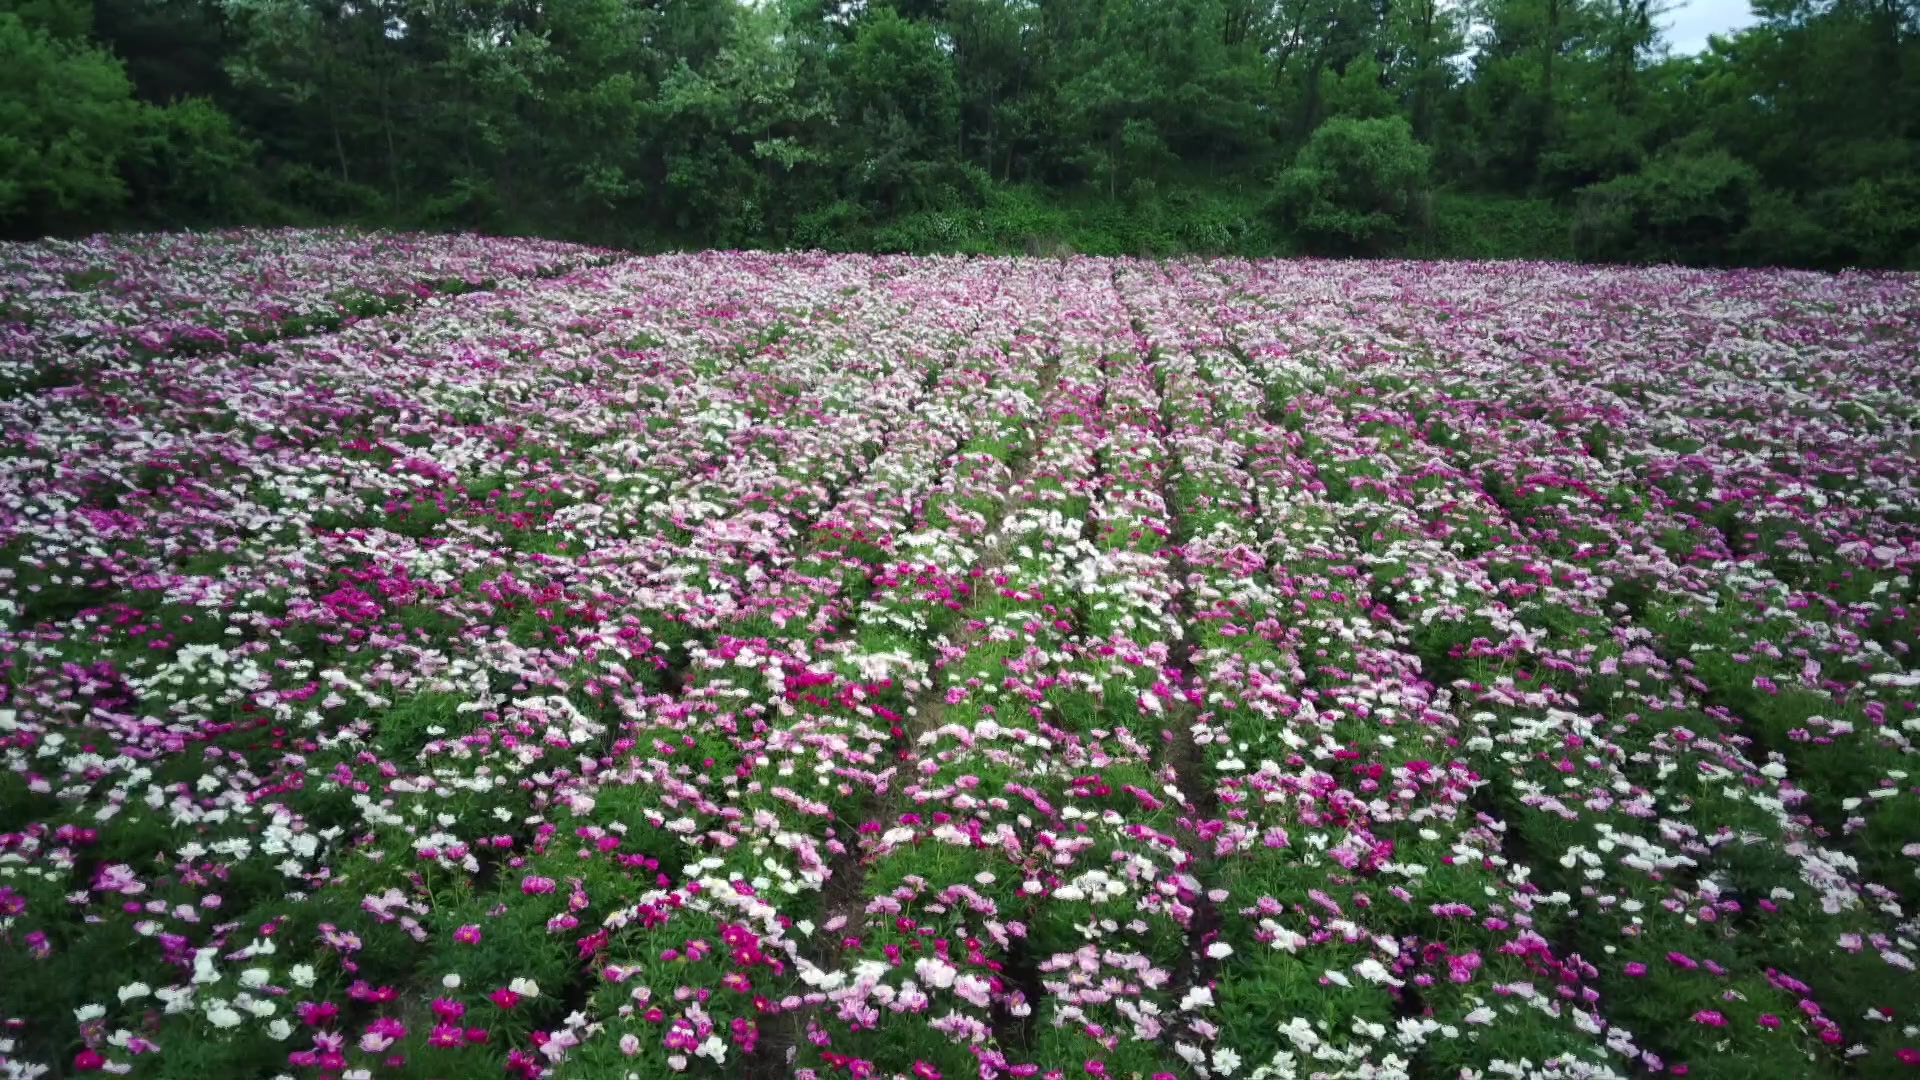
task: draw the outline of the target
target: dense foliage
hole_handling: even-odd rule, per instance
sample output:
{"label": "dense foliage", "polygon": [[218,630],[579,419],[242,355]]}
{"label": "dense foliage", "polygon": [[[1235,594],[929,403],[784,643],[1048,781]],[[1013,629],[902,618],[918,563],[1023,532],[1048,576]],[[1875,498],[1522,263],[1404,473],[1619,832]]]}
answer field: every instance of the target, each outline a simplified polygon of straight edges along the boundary
{"label": "dense foliage", "polygon": [[1342,116],[1330,120],[1316,129],[1294,163],[1277,178],[1276,203],[1294,232],[1311,246],[1336,251],[1377,251],[1403,240],[1428,173],[1429,152],[1412,139],[1408,122],[1398,117],[1363,119]]}
{"label": "dense foliage", "polygon": [[0,245],[0,782],[0,1078],[207,1080],[1902,1080],[1920,1066],[1920,481],[1920,275],[1469,262],[937,257],[712,252],[621,258],[548,241],[274,229]]}
{"label": "dense foliage", "polygon": [[[597,0],[0,0],[0,231],[25,236],[131,225],[358,222],[532,233],[633,246],[813,246],[843,249],[1014,251],[1057,246],[1113,252],[1329,250],[1584,256],[1605,259],[1894,266],[1920,264],[1920,4],[1913,0],[1754,0],[1757,24],[1694,55],[1669,55],[1647,0]],[[1411,138],[1365,176],[1357,133],[1386,131],[1401,123]]]}

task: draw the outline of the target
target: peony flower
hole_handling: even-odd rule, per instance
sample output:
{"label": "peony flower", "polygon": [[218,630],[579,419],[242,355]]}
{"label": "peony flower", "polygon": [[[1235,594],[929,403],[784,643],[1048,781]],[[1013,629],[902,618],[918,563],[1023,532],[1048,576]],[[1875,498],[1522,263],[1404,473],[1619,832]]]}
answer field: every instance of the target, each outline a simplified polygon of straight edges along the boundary
{"label": "peony flower", "polygon": [[428,1036],[428,1044],[433,1047],[443,1049],[454,1049],[464,1045],[464,1034],[459,1026],[448,1023],[437,1023],[431,1030]]}

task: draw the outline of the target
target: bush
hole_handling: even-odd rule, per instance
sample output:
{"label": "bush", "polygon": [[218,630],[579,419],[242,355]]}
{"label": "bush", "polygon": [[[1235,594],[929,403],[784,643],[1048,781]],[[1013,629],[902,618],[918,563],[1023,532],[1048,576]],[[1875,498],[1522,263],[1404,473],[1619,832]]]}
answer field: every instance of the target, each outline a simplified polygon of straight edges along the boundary
{"label": "bush", "polygon": [[431,228],[489,232],[505,232],[505,213],[493,182],[483,177],[461,176],[454,179],[447,190],[426,199],[421,208],[421,217]]}
{"label": "bush", "polygon": [[792,246],[803,249],[814,249],[840,252],[857,250],[868,216],[865,210],[857,203],[842,198],[817,209],[803,212],[796,216],[791,237]]}
{"label": "bush", "polygon": [[1792,266],[1837,269],[1849,266],[1920,269],[1920,180],[1904,177],[1857,180],[1849,184],[1827,188],[1800,202],[1780,192],[1756,191],[1747,222],[1730,247],[1734,260],[1747,265]]}
{"label": "bush", "polygon": [[1838,233],[1854,265],[1881,267],[1920,268],[1920,177],[1895,176],[1881,179],[1860,179],[1844,188],[1827,194],[1822,201],[1832,208],[1831,227]]}
{"label": "bush", "polygon": [[988,240],[998,249],[1014,253],[1043,253],[1071,243],[1068,236],[1072,229],[1068,214],[1058,205],[1046,198],[1044,192],[1028,188],[1014,187],[995,190],[989,194],[984,215],[984,227]]}
{"label": "bush", "polygon": [[1421,256],[1439,258],[1502,259],[1572,259],[1572,215],[1569,209],[1545,199],[1444,192],[1433,195],[1430,228],[1413,250]]}
{"label": "bush", "polygon": [[1748,266],[1786,266],[1832,268],[1844,262],[1840,238],[1804,207],[1786,194],[1762,189],[1754,194],[1747,225],[1733,239],[1731,251],[1734,261]]}
{"label": "bush", "polygon": [[100,214],[119,208],[128,196],[120,167],[134,148],[144,113],[118,60],[108,53],[79,41],[59,39],[7,12],[0,14],[0,101],[0,222],[13,231],[30,232],[55,229],[72,222],[98,223]]}
{"label": "bush", "polygon": [[864,247],[870,250],[886,253],[927,254],[984,250],[979,238],[982,231],[979,212],[962,209],[950,210],[924,210],[902,215],[870,232]]}
{"label": "bush", "polygon": [[379,220],[389,211],[386,198],[377,188],[341,179],[337,172],[300,163],[286,163],[272,175],[274,195],[282,205],[297,210],[296,218],[303,221]]}
{"label": "bush", "polygon": [[1428,148],[1414,140],[1406,119],[1397,116],[1371,119],[1336,117],[1316,129],[1291,166],[1276,178],[1274,206],[1281,221],[1314,252],[1334,254],[1379,253],[1401,244],[1414,221],[1431,162]]}
{"label": "bush", "polygon": [[220,224],[257,217],[260,208],[254,176],[257,145],[239,134],[229,116],[206,99],[186,98],[166,107],[145,109],[145,128],[136,157],[128,169],[138,207],[147,219],[169,226]]}
{"label": "bush", "polygon": [[1282,246],[1262,213],[1260,199],[1200,188],[1150,189],[1142,185],[1127,204],[1082,194],[1061,196],[1034,187],[990,187],[982,193],[982,207],[962,202],[875,219],[864,206],[844,199],[798,215],[789,241],[795,247],[847,251],[1040,255],[1069,251],[1106,255],[1234,254],[1251,256],[1277,254]]}
{"label": "bush", "polygon": [[1639,172],[1580,190],[1573,234],[1575,253],[1585,261],[1677,262],[1694,266],[1725,262],[1737,236],[1747,225],[1760,178],[1752,167],[1722,151],[1684,143],[1666,151]]}

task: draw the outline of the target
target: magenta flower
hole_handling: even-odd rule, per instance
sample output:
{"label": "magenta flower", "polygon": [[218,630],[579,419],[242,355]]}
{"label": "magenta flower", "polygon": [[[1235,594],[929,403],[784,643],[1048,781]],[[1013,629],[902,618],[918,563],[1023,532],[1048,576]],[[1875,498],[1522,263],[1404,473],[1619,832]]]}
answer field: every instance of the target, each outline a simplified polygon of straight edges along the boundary
{"label": "magenta flower", "polygon": [[[589,256],[559,244],[336,233],[230,233],[0,245],[1,607],[0,745],[32,812],[0,833],[0,852],[52,899],[0,886],[0,914],[35,955],[76,934],[138,936],[118,992],[57,1037],[79,1075],[149,1053],[152,1016],[211,960],[221,997],[273,995],[310,1045],[280,1048],[301,1077],[413,1070],[479,1043],[511,1080],[628,1056],[650,1073],[739,1071],[772,1025],[836,1080],[886,1071],[854,1054],[890,1047],[914,1080],[948,1080],[918,1046],[1017,1080],[1106,1080],[1172,1039],[1187,1072],[1240,1077],[1286,1041],[1270,1027],[1228,1035],[1224,1003],[1240,977],[1324,983],[1338,1032],[1362,994],[1409,987],[1443,1020],[1532,1046],[1578,1039],[1574,1008],[1652,1075],[1687,1075],[1652,1050],[1725,1043],[1735,1057],[1834,1042],[1882,993],[1844,980],[1812,990],[1765,964],[1818,971],[1835,944],[1910,975],[1917,951],[1871,913],[1920,852],[1880,842],[1913,814],[1920,464],[1909,417],[1917,276],[1543,265],[1097,259],[979,261],[729,253],[630,258],[536,282]],[[1591,937],[1627,947],[1582,958],[1537,929],[1536,858],[1574,871]],[[1861,1076],[1920,1067],[1898,1011],[1862,1028]],[[1007,1060],[995,1027],[1010,1014],[1060,1020],[1041,1063]],[[1646,1015],[1613,997],[1703,975],[1693,1014]],[[1773,853],[1733,888],[1688,863],[1752,839]],[[503,946],[502,915],[519,930],[497,989],[443,952]],[[242,861],[275,867],[322,906],[255,897]],[[115,833],[152,814],[177,836],[137,861]],[[829,902],[750,869],[778,846]],[[546,999],[528,973],[591,975],[591,993]],[[238,1007],[210,1011],[211,1041],[258,1037]],[[828,961],[836,990],[795,987],[799,956]],[[1164,947],[1206,926],[1197,962],[1170,972]],[[1553,1005],[1507,1013],[1492,1003],[1528,985]],[[660,857],[688,843],[748,872]],[[419,304],[447,279],[495,291]],[[1743,917],[1766,919],[1769,944],[1725,933]],[[72,285],[111,266],[111,287]]]}

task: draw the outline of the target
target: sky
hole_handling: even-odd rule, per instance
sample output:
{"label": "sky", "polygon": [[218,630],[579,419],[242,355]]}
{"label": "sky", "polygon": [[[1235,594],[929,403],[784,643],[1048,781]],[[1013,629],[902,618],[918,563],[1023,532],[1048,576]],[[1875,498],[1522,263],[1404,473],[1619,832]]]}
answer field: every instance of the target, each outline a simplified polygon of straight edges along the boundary
{"label": "sky", "polygon": [[1716,33],[1723,34],[1754,22],[1747,0],[1679,0],[1665,17],[1666,39],[1674,55],[1697,53],[1706,48],[1708,35]]}

